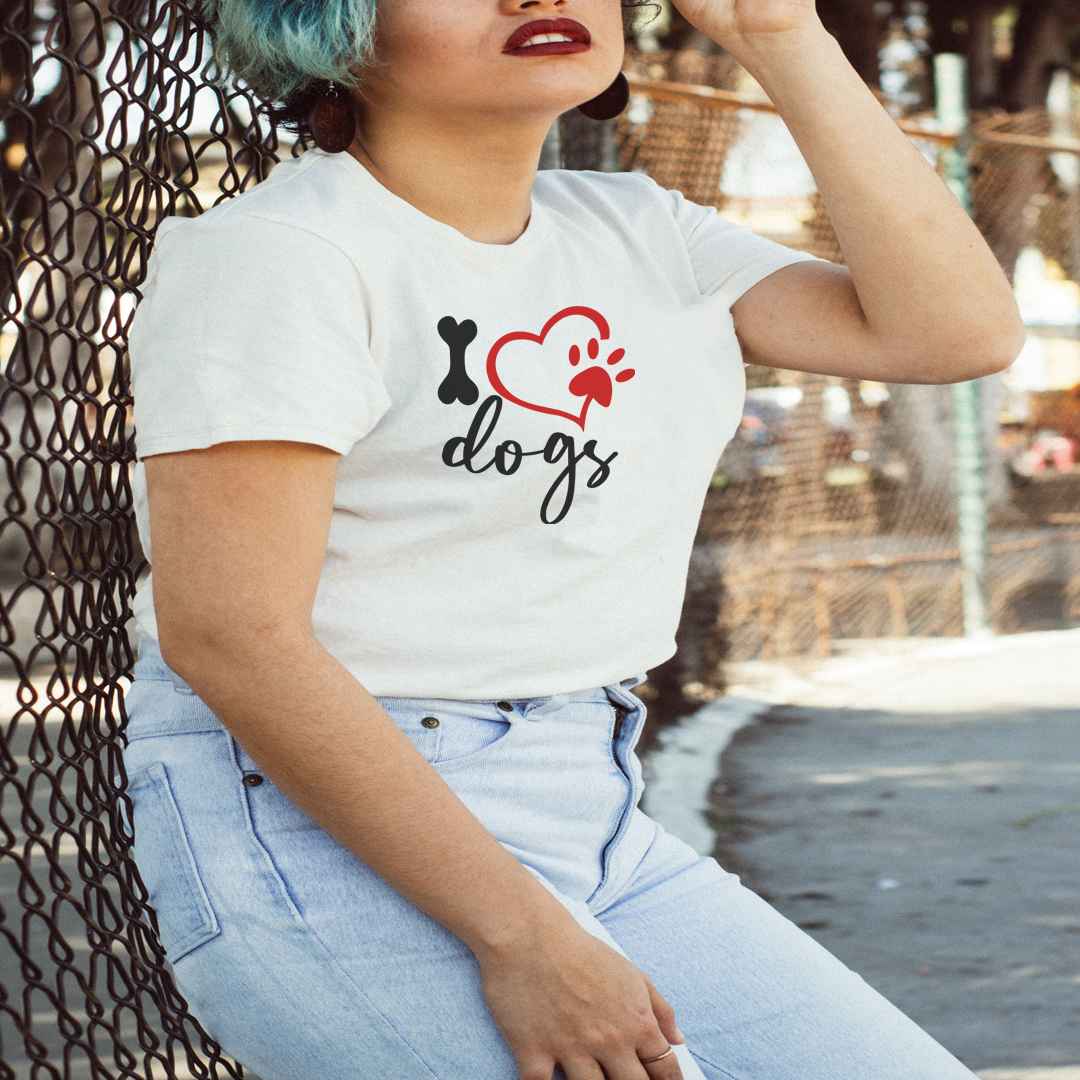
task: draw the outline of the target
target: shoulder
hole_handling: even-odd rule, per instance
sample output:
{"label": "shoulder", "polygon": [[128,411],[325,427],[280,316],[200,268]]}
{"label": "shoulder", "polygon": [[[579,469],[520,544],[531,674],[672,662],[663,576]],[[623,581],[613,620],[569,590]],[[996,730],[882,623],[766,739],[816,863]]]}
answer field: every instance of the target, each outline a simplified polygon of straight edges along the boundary
{"label": "shoulder", "polygon": [[578,227],[597,236],[614,237],[621,245],[651,246],[662,252],[676,240],[672,210],[667,191],[646,173],[637,171],[608,172],[597,170],[549,169],[537,173],[536,191],[569,228]]}
{"label": "shoulder", "polygon": [[608,171],[558,168],[541,170],[537,174],[537,182],[553,201],[560,199],[580,205],[611,208],[623,212],[630,212],[654,205],[663,198],[664,190],[646,173],[639,171]]}
{"label": "shoulder", "polygon": [[322,159],[310,153],[278,162],[267,177],[249,190],[220,202],[196,217],[167,217],[159,223],[155,236],[154,256],[167,256],[174,262],[188,258],[207,268],[238,262],[263,264],[268,272],[278,267],[295,279],[307,265],[316,266],[325,262],[353,262],[350,254],[339,242],[342,232],[342,214],[348,212],[349,202],[334,190],[336,176],[321,163]]}
{"label": "shoulder", "polygon": [[195,217],[168,217],[159,222],[129,332],[129,341],[151,325],[161,333],[172,327],[179,336],[190,334],[193,317],[208,328],[244,327],[247,334],[254,325],[281,327],[285,322],[304,323],[314,318],[337,318],[337,312],[362,310],[365,283],[356,261],[328,227],[320,208],[310,204],[299,186],[292,189],[298,202],[287,209],[277,191],[273,198],[259,197],[259,185],[250,191],[222,202]]}

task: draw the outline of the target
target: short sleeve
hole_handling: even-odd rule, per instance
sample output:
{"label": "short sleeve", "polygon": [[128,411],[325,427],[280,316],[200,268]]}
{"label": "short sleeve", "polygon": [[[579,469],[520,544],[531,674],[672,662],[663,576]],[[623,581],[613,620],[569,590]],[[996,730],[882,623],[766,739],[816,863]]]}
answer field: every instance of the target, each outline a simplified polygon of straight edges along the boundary
{"label": "short sleeve", "polygon": [[660,187],[668,199],[670,209],[683,237],[702,296],[720,296],[729,308],[751,287],[782,267],[804,261],[830,262],[810,253],[793,248],[758,234],[748,227],[722,216],[716,208],[690,201],[679,190]]}
{"label": "short sleeve", "polygon": [[161,224],[128,336],[137,460],[156,453],[208,447],[222,441],[273,439],[317,443],[344,455],[371,430],[391,404],[380,370],[369,352],[364,288],[354,262],[333,242],[303,228],[256,215],[233,214],[219,221],[170,217]]}

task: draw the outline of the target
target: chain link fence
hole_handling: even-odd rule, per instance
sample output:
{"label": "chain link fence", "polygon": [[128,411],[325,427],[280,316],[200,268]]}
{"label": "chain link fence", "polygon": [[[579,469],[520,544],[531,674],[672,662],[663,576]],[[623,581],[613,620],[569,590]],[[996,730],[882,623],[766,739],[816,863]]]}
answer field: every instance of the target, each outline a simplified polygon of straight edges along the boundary
{"label": "chain link fence", "polygon": [[[245,1077],[189,1010],[158,941],[156,916],[131,856],[130,811],[120,749],[126,719],[123,692],[134,658],[127,625],[136,582],[147,568],[135,529],[130,478],[135,446],[125,339],[158,222],[170,214],[194,215],[259,183],[279,160],[305,150],[266,124],[250,91],[219,84],[198,19],[180,4],[23,3],[0,12],[0,359],[3,363],[0,457],[7,481],[0,535],[0,644],[7,709],[0,761],[0,1079]],[[826,650],[836,637],[957,633],[959,606],[948,460],[949,401],[942,388],[882,386],[751,368],[746,419],[722,460],[703,514],[687,612],[706,640],[725,634],[736,657]],[[727,56],[628,51],[632,103],[609,125],[563,118],[560,151],[564,166],[640,169],[782,241],[843,261],[819,198],[812,190],[769,198],[723,194],[724,173],[758,125],[779,124],[771,106],[741,85],[744,74]],[[999,629],[1060,625],[1080,615],[1076,449],[1080,433],[1075,324],[1058,332],[1050,318],[1029,388],[998,397],[990,415],[994,614]],[[1076,144],[1034,115],[980,117],[977,127],[975,200],[979,222],[1006,267],[1034,259],[1065,296],[1078,280]],[[946,139],[911,131],[931,157]]]}

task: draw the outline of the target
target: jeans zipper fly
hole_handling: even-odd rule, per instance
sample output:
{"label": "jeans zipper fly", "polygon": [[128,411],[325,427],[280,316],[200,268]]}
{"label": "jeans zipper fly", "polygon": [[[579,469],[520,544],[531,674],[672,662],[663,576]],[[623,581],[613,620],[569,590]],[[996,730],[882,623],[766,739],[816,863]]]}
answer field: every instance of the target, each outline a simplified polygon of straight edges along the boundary
{"label": "jeans zipper fly", "polygon": [[614,747],[618,740],[621,733],[622,726],[625,716],[625,711],[620,708],[617,704],[615,707],[616,717],[612,735],[613,755],[617,763],[617,755],[615,754]]}
{"label": "jeans zipper fly", "polygon": [[[605,843],[601,853],[601,880],[587,902],[591,902],[603,889],[608,879],[610,870],[609,855],[610,850],[620,837],[630,818],[630,813],[623,813],[613,833]],[[620,704],[615,704],[616,719],[613,727],[611,751],[612,757],[627,783],[629,796],[633,789],[632,780],[620,762],[616,746],[619,739],[626,714],[626,710]]]}

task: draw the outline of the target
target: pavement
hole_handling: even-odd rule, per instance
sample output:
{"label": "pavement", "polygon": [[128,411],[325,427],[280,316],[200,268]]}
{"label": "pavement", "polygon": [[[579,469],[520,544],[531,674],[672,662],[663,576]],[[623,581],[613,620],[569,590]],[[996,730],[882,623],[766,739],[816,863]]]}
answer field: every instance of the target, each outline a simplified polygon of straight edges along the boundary
{"label": "pavement", "polygon": [[846,641],[841,655],[786,663],[733,663],[728,695],[661,736],[647,763],[646,809],[700,850],[706,850],[861,975],[985,1080],[1080,1080],[1080,628],[983,638]]}

